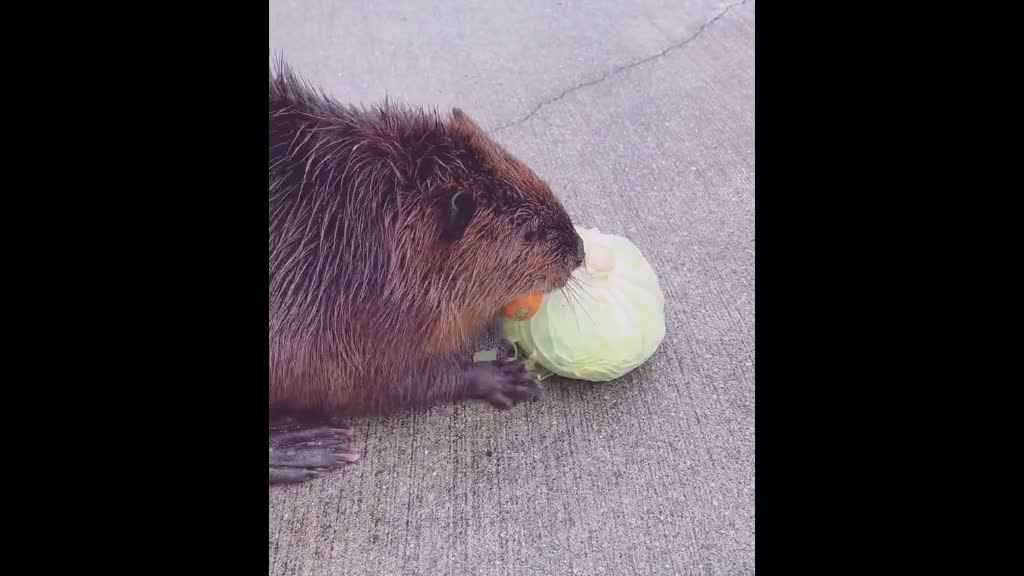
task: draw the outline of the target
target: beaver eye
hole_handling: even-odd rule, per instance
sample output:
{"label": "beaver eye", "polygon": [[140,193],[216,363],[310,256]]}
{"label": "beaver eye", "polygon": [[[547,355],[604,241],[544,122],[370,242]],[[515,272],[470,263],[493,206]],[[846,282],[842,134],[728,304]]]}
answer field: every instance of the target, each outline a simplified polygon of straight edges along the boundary
{"label": "beaver eye", "polygon": [[525,234],[525,240],[532,242],[537,241],[543,237],[543,230],[539,227],[533,227],[527,230]]}

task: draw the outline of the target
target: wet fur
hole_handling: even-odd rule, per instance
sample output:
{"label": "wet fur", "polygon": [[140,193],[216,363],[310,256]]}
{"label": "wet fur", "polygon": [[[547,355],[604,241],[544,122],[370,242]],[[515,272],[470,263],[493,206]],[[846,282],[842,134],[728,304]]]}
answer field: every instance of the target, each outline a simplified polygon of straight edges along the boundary
{"label": "wet fur", "polygon": [[270,201],[270,394],[272,404],[344,414],[384,413],[428,400],[446,398],[447,372],[463,369],[472,339],[504,303],[525,292],[561,288],[582,258],[581,245],[568,216],[543,180],[495,143],[458,109],[446,115],[386,103],[370,109],[343,106],[306,85],[282,65],[270,75],[269,197]]}

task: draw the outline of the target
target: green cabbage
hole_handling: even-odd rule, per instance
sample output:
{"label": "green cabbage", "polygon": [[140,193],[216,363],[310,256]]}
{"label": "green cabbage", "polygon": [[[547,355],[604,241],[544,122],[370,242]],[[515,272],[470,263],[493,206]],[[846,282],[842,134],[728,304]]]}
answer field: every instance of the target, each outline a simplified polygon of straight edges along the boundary
{"label": "green cabbage", "polygon": [[573,272],[574,279],[566,289],[545,295],[538,312],[526,322],[503,318],[502,329],[503,336],[514,344],[519,355],[543,377],[552,373],[568,378],[592,381],[608,381],[620,377],[646,362],[660,345],[665,335],[664,301],[657,277],[649,264],[633,244],[623,237],[577,227],[577,231],[583,240],[586,254],[585,264]]}

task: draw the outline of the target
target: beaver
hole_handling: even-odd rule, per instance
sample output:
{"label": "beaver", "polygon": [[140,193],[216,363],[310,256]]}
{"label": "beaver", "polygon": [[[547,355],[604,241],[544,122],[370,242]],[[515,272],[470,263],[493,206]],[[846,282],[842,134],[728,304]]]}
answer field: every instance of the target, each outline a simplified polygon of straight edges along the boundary
{"label": "beaver", "polygon": [[494,320],[502,305],[523,294],[561,289],[584,258],[583,243],[566,211],[544,181],[492,139],[466,114],[457,108],[447,114],[386,101],[370,108],[344,105],[302,80],[282,61],[269,71],[269,241],[270,483],[301,482],[359,458],[349,445],[353,430],[336,418],[380,414],[445,402],[481,400],[503,410],[538,395],[539,386],[520,361],[511,358],[474,364],[469,356],[474,337]]}

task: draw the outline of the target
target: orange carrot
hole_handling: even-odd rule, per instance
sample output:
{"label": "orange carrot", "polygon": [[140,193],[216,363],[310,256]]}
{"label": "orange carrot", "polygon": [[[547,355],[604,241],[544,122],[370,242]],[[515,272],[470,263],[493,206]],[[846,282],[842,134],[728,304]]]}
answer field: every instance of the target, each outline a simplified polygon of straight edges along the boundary
{"label": "orange carrot", "polygon": [[514,320],[526,320],[532,318],[538,311],[540,307],[543,295],[542,293],[538,292],[522,296],[505,305],[504,310],[504,315],[508,318]]}

